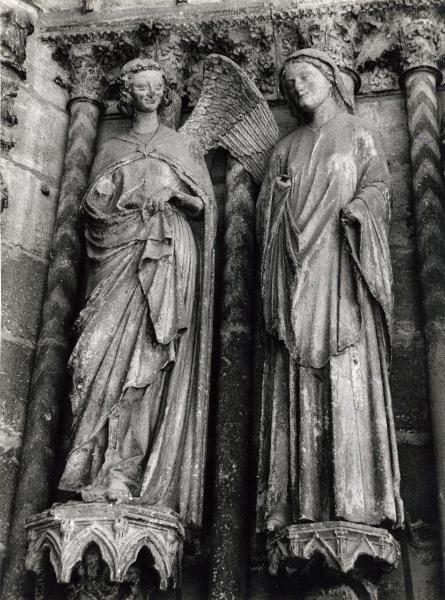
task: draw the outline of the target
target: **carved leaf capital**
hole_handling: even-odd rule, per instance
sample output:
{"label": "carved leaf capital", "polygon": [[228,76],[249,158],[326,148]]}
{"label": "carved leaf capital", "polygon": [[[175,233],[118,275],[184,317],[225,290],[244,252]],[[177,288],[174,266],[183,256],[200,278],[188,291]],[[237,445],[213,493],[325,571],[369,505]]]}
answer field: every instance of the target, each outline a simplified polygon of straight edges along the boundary
{"label": "carved leaf capital", "polygon": [[418,18],[420,19],[405,20],[401,25],[399,33],[401,56],[401,64],[403,71],[410,69],[422,67],[437,69],[437,61],[439,53],[439,30],[437,24],[433,20],[426,18]]}
{"label": "carved leaf capital", "polygon": [[[423,66],[436,67],[437,57],[444,63],[443,53],[438,48],[440,36],[443,49],[445,42],[445,28],[441,11],[442,0],[369,0],[359,6],[351,2],[266,10],[262,9],[241,8],[237,11],[223,10],[205,12],[198,17],[187,15],[180,19],[174,16],[149,15],[141,24],[140,18],[132,17],[124,22],[104,22],[93,28],[66,26],[49,27],[42,35],[42,39],[53,47],[62,48],[66,45],[90,44],[101,57],[103,69],[108,72],[137,56],[150,56],[163,64],[177,81],[177,92],[189,107],[196,103],[201,88],[203,60],[211,53],[217,53],[232,59],[250,76],[268,101],[278,97],[276,74],[285,58],[292,52],[303,47],[314,47],[328,52],[341,69],[357,80],[354,73],[360,73],[363,92],[398,89],[401,64],[403,70]],[[92,6],[98,0],[90,0]]]}
{"label": "carved leaf capital", "polygon": [[326,14],[323,17],[306,21],[302,21],[300,25],[304,38],[308,45],[328,53],[340,68],[344,68],[353,71],[356,69],[355,63],[356,49],[355,39],[354,22],[342,15],[338,14]]}
{"label": "carved leaf capital", "polygon": [[69,89],[71,101],[78,98],[86,98],[94,102],[101,102],[110,81],[109,77],[104,70],[103,66],[104,58],[102,48],[89,44],[70,45],[62,42],[53,53],[53,57],[59,64],[65,68],[68,74],[68,80],[56,79],[58,84]]}

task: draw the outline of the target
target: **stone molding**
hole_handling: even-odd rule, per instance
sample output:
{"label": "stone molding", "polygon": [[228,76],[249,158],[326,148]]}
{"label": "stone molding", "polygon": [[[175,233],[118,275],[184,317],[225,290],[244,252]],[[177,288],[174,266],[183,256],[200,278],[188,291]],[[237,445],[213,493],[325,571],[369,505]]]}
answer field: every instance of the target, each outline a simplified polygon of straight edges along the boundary
{"label": "stone molding", "polygon": [[123,504],[69,502],[66,504],[54,505],[51,509],[33,516],[27,523],[29,547],[26,564],[27,569],[40,574],[44,568],[45,549],[49,549],[49,556],[57,581],[61,583],[69,583],[74,567],[79,564],[86,549],[92,542],[97,545],[103,559],[109,568],[110,580],[114,582],[124,582],[129,567],[136,561],[139,551],[145,546],[153,556],[154,566],[160,577],[160,588],[166,591],[171,581],[174,587],[180,584],[181,564],[185,532],[179,516],[173,510]]}
{"label": "stone molding", "polygon": [[308,562],[316,555],[322,555],[326,562],[327,568],[345,574],[354,571],[358,557],[366,556],[376,562],[375,574],[379,566],[387,569],[396,567],[400,557],[400,548],[398,543],[389,532],[384,529],[341,521],[332,521],[328,522],[294,525],[287,527],[277,536],[270,540],[268,544],[269,566],[270,573],[276,575],[281,564],[285,563],[290,559],[299,559],[304,562]]}
{"label": "stone molding", "polygon": [[[342,68],[352,75],[360,73],[363,93],[393,90],[400,90],[399,77],[406,67],[406,59],[412,63],[422,61],[423,46],[429,47],[433,44],[436,53],[435,62],[445,51],[445,19],[440,12],[441,0],[376,0],[357,3],[347,2],[334,6],[330,5],[268,10],[263,7],[239,9],[234,13],[224,10],[188,11],[181,16],[164,12],[164,16],[143,15],[130,19],[116,21],[105,14],[102,22],[95,21],[94,28],[76,22],[61,26],[48,26],[42,35],[44,41],[55,48],[55,59],[66,68],[67,62],[61,59],[60,49],[85,44],[91,44],[100,55],[104,69],[113,81],[117,68],[136,55],[150,56],[159,60],[176,76],[179,94],[191,105],[196,101],[202,76],[202,64],[204,57],[213,52],[229,57],[242,67],[253,80],[268,100],[276,100],[279,96],[275,74],[286,56],[295,49],[312,46],[328,51]],[[437,23],[437,33],[432,36],[426,22]],[[412,48],[416,42],[416,54],[408,56],[403,48]],[[400,21],[404,22],[404,35],[400,30]]]}

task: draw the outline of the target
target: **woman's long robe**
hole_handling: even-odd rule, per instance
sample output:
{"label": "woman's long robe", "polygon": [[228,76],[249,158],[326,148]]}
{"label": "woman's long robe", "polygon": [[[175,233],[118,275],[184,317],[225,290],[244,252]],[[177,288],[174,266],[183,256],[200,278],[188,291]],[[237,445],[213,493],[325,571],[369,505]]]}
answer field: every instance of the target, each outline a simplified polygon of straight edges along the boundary
{"label": "woman's long robe", "polygon": [[[262,249],[262,298],[266,341],[262,394],[262,412],[260,434],[259,505],[259,528],[264,528],[277,514],[286,524],[310,521],[317,522],[337,519],[372,525],[402,523],[403,509],[399,493],[399,470],[388,377],[392,304],[392,275],[388,241],[390,216],[389,175],[382,151],[371,131],[360,118],[341,112],[316,131],[305,124],[281,141],[274,152],[258,203],[258,225]],[[347,206],[356,223],[343,224],[342,211]]]}
{"label": "woman's long robe", "polygon": [[[85,232],[88,257],[87,299],[77,323],[78,339],[70,360],[73,375],[71,399],[73,410],[73,435],[72,446],[59,487],[64,490],[79,491],[88,499],[102,499],[110,485],[127,488],[137,501],[149,505],[160,505],[177,511],[189,522],[200,525],[206,438],[213,271],[214,203],[212,188],[202,153],[193,139],[161,125],[148,145],[128,134],[112,139],[99,152],[92,170],[92,182],[83,202],[86,224]],[[147,203],[149,198],[156,198],[164,187],[197,196],[203,204],[204,233],[199,245],[183,212],[175,207],[153,214]]]}

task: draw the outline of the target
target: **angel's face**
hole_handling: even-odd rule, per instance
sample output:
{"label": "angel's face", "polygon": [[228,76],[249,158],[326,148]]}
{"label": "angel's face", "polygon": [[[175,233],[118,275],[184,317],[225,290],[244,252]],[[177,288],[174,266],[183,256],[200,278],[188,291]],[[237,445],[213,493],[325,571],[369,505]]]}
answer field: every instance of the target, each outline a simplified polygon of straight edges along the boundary
{"label": "angel's face", "polygon": [[135,73],[133,78],[131,94],[135,111],[140,112],[153,112],[157,110],[162,100],[164,93],[164,81],[161,71],[153,70],[148,70]]}
{"label": "angel's face", "polygon": [[311,64],[301,61],[296,61],[286,65],[284,76],[285,81],[286,93],[290,99],[298,109],[305,113],[313,113],[320,106],[321,106],[330,94],[331,88],[331,84],[321,71]]}

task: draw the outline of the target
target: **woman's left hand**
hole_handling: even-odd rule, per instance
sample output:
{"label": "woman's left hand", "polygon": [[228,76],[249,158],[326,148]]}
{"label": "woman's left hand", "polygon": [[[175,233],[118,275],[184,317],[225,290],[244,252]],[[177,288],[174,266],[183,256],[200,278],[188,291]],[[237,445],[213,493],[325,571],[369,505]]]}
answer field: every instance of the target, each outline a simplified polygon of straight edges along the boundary
{"label": "woman's left hand", "polygon": [[[344,225],[352,225],[358,223],[359,221],[356,215],[356,211],[354,209],[354,205],[355,199],[341,210],[340,215],[341,220]],[[356,210],[360,207],[355,205]]]}

